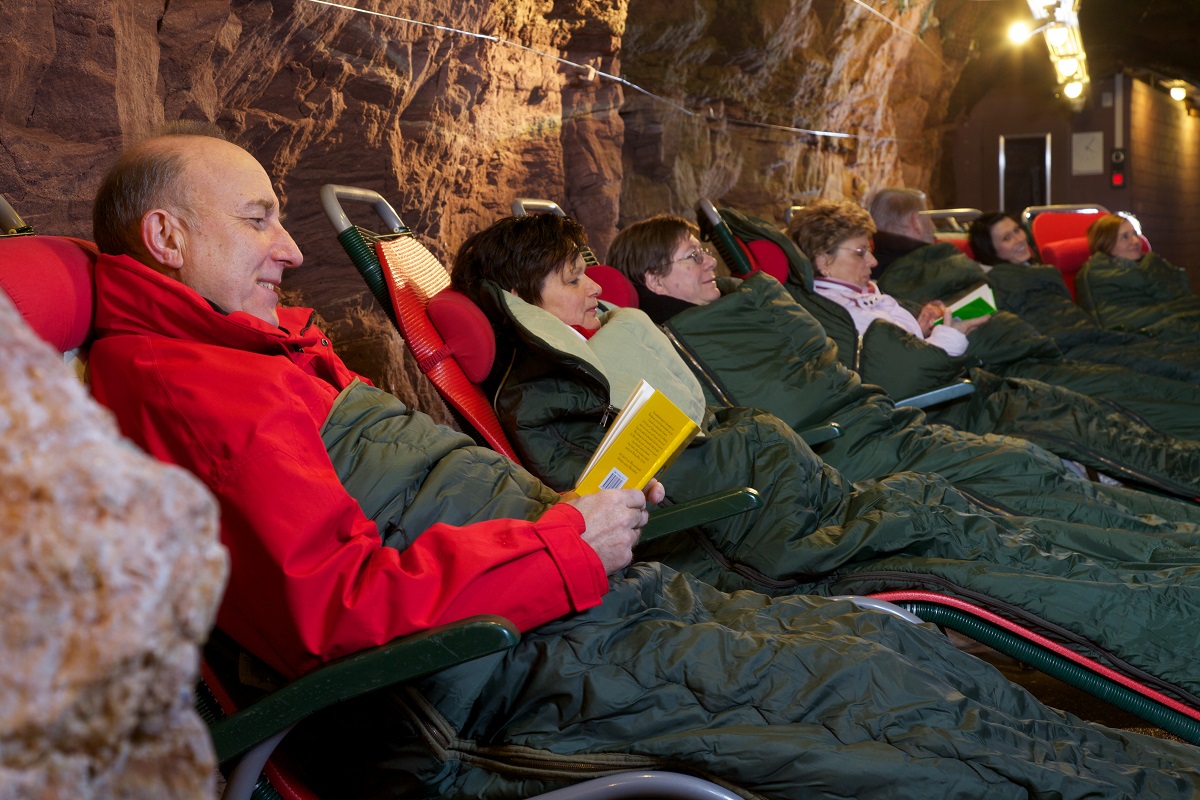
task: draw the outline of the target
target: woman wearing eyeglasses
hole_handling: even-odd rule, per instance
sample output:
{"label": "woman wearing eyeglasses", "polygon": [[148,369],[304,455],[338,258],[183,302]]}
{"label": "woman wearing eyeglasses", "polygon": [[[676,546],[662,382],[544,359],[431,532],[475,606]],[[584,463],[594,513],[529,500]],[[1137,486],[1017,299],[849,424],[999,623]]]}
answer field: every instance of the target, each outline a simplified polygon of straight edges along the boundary
{"label": "woman wearing eyeglasses", "polygon": [[822,202],[801,208],[794,218],[791,228],[799,246],[812,260],[816,272],[813,285],[818,294],[833,301],[848,311],[860,336],[876,319],[889,322],[941,349],[951,356],[960,356],[967,351],[967,336],[990,319],[988,315],[964,321],[955,319],[941,300],[923,305],[916,317],[890,295],[882,293],[870,277],[877,262],[870,250],[870,240],[875,231],[874,221],[866,210],[850,202],[834,203]]}

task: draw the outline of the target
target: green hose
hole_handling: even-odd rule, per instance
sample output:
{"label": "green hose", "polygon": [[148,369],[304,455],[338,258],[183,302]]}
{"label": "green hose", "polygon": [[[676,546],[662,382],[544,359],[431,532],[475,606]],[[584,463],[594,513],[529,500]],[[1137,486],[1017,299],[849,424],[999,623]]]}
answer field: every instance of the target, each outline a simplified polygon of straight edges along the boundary
{"label": "green hose", "polygon": [[1103,676],[1097,674],[1064,657],[1026,640],[1000,627],[953,608],[917,601],[903,601],[896,603],[926,621],[954,630],[1053,677],[1099,698],[1193,744],[1200,744],[1200,722]]}

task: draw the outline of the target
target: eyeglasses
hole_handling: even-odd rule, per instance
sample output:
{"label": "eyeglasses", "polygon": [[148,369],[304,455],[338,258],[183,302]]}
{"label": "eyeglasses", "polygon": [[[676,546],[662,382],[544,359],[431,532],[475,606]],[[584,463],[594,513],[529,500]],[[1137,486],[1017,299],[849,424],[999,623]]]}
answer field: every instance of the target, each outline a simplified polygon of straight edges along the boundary
{"label": "eyeglasses", "polygon": [[690,253],[680,258],[672,260],[671,264],[683,261],[689,260],[693,261],[695,265],[701,265],[705,256],[707,256],[715,259],[715,255],[710,248],[701,246],[694,250]]}
{"label": "eyeglasses", "polygon": [[871,251],[869,247],[859,248],[854,248],[839,246],[832,249],[837,250],[843,250],[854,253],[860,258],[865,260],[867,253],[868,255]]}

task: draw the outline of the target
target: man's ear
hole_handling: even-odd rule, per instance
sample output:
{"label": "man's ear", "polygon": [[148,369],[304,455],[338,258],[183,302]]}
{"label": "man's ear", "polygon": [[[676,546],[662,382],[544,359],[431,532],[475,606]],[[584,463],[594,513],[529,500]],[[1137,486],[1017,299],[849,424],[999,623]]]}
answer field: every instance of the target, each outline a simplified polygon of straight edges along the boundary
{"label": "man's ear", "polygon": [[174,270],[180,270],[184,264],[184,239],[185,230],[182,220],[172,212],[162,209],[153,209],[144,215],[141,222],[141,239],[147,255],[155,262],[163,267]]}
{"label": "man's ear", "polygon": [[647,289],[655,294],[662,295],[668,294],[664,281],[665,276],[648,272],[644,274],[644,283]]}

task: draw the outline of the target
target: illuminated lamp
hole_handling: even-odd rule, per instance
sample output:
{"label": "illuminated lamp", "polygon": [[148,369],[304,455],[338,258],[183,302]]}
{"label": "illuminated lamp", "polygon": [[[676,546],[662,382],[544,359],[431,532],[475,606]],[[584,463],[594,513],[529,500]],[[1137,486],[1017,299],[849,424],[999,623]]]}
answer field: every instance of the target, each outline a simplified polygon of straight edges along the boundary
{"label": "illuminated lamp", "polygon": [[1059,59],[1056,63],[1056,68],[1062,79],[1066,79],[1075,75],[1079,70],[1079,60],[1073,57]]}
{"label": "illuminated lamp", "polygon": [[1023,43],[1030,38],[1031,32],[1027,24],[1020,22],[1014,22],[1008,30],[1008,35],[1010,40],[1017,44]]}
{"label": "illuminated lamp", "polygon": [[1173,100],[1181,102],[1186,98],[1187,94],[1186,89],[1181,86],[1172,86],[1169,91],[1170,96]]}
{"label": "illuminated lamp", "polygon": [[1047,43],[1055,47],[1061,47],[1066,44],[1069,37],[1069,31],[1064,25],[1054,25],[1045,30],[1045,36]]}
{"label": "illuminated lamp", "polygon": [[1075,99],[1081,96],[1083,89],[1083,84],[1079,81],[1072,81],[1063,86],[1063,92],[1066,97],[1070,99]]}

